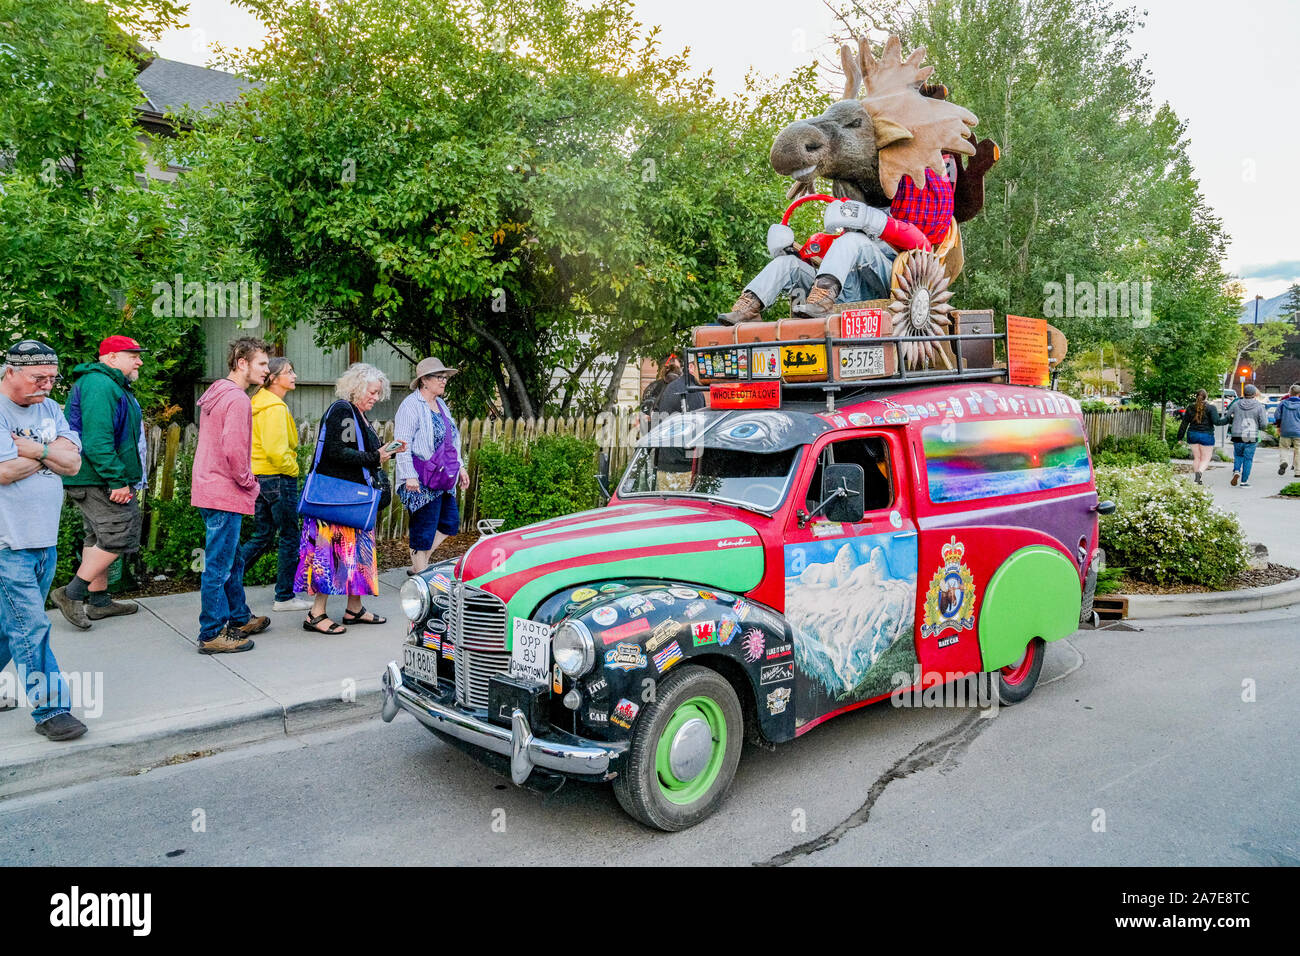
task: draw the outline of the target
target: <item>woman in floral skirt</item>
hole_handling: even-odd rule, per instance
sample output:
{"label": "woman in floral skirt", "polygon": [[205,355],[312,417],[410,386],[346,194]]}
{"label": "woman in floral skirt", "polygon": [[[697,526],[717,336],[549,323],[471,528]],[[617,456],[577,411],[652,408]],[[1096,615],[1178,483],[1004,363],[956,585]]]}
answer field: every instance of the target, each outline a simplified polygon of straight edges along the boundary
{"label": "woman in floral skirt", "polygon": [[[330,595],[347,595],[347,605],[342,624],[384,624],[387,619],[364,609],[361,596],[379,594],[375,533],[304,516],[294,590],[313,595],[313,605],[302,627],[323,634],[342,634],[347,629],[327,617],[327,600]],[[382,371],[366,363],[353,363],[335,385],[340,400],[328,410],[321,424],[325,436],[320,459],[313,470],[321,474],[365,485],[367,469],[373,479],[395,452],[382,447],[365,414],[390,395],[391,385]]]}

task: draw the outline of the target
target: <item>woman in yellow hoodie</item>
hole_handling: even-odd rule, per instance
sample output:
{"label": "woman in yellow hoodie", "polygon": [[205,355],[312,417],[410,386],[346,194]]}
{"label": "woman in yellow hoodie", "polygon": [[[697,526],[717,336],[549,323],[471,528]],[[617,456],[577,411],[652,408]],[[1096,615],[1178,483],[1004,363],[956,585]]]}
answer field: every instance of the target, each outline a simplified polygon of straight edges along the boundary
{"label": "woman in yellow hoodie", "polygon": [[260,487],[255,507],[253,536],[241,548],[245,569],[250,568],[275,542],[278,533],[278,562],[274,605],[274,611],[307,610],[311,602],[296,597],[292,587],[297,566],[300,529],[297,508],[299,497],[298,435],[295,423],[283,398],[287,392],[296,389],[296,375],[288,358],[271,358],[266,385],[252,397],[252,471]]}

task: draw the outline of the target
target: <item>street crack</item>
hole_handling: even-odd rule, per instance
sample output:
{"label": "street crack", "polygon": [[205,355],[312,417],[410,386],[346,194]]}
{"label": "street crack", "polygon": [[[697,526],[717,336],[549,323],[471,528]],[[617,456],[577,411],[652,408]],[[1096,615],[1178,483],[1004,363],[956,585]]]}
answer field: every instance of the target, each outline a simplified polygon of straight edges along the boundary
{"label": "street crack", "polygon": [[909,753],[900,759],[873,783],[863,804],[847,818],[822,836],[795,846],[765,861],[757,862],[755,866],[778,867],[836,845],[846,833],[867,823],[875,804],[891,782],[925,769],[956,760],[993,721],[981,718],[981,712],[977,710],[946,732],[920,744]]}

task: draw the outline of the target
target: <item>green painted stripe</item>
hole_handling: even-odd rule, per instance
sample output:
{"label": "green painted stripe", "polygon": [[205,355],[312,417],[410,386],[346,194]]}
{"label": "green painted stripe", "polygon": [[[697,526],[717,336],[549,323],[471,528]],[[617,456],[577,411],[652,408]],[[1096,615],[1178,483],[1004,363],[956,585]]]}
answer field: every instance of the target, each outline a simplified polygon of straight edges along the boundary
{"label": "green painted stripe", "polygon": [[[516,617],[527,618],[546,597],[562,589],[604,579],[626,577],[648,577],[683,582],[740,594],[752,589],[761,581],[764,567],[764,548],[757,546],[725,550],[725,561],[715,550],[632,558],[599,564],[568,567],[539,577],[518,590],[507,604],[507,640],[513,646],[513,622]],[[603,666],[603,645],[597,643],[598,666]]]}
{"label": "green painted stripe", "polygon": [[670,524],[658,527],[590,536],[515,550],[500,567],[466,583],[480,588],[490,581],[541,566],[564,561],[598,552],[616,552],[672,544],[688,544],[710,539],[757,536],[753,527],[733,519],[720,519],[704,522]]}
{"label": "green painted stripe", "polygon": [[673,518],[701,514],[700,509],[684,508],[671,508],[657,511],[601,518],[596,520],[521,534],[521,538],[528,539],[580,530],[598,528],[636,522]]}

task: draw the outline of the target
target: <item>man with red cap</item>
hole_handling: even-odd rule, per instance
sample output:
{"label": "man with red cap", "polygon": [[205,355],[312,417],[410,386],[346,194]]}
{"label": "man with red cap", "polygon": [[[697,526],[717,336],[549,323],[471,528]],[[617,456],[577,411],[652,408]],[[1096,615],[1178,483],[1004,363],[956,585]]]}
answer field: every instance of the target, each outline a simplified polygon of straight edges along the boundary
{"label": "man with red cap", "polygon": [[71,582],[50,595],[68,622],[83,630],[99,619],[137,612],[137,604],[113,602],[108,595],[107,571],[119,556],[139,551],[142,519],[139,499],[144,485],[145,446],[141,408],[132,391],[142,363],[142,346],[129,336],[113,335],[101,341],[98,361],[76,365],[65,414],[70,424],[81,435],[83,464],[77,474],[63,478],[66,493],[82,513],[85,537],[80,566]]}

